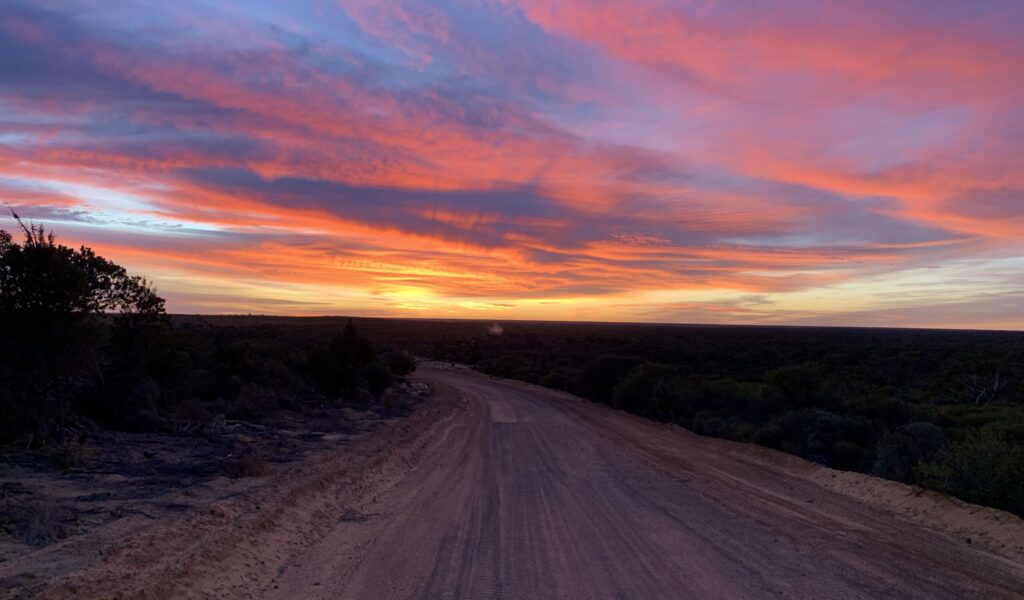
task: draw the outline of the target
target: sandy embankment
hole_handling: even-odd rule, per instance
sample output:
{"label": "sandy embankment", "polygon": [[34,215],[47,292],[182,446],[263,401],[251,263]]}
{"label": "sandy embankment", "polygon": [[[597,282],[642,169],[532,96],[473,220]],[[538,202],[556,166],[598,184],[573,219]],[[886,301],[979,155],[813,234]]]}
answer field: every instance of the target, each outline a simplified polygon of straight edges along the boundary
{"label": "sandy embankment", "polygon": [[[419,460],[421,448],[429,443],[430,436],[453,414],[451,399],[437,398],[419,404],[409,416],[378,422],[357,435],[346,436],[297,462],[276,466],[270,476],[244,479],[217,478],[204,484],[202,497],[192,497],[192,507],[184,513],[130,514],[39,550],[0,562],[0,598],[168,598],[246,596],[265,588],[295,551],[327,532],[341,520],[360,519],[375,490],[398,477]],[[117,478],[109,484],[116,490]]]}

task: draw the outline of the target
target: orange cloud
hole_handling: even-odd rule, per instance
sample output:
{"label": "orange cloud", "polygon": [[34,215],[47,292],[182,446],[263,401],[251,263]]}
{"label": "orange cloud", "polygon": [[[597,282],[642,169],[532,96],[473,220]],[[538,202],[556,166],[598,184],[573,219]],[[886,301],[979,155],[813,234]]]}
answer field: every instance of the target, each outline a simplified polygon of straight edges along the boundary
{"label": "orange cloud", "polygon": [[[151,17],[100,8],[87,18],[71,7],[46,11],[17,0],[0,8],[0,53],[19,58],[0,74],[0,193],[26,215],[49,222],[66,241],[87,243],[137,270],[154,274],[174,309],[440,314],[613,319],[707,319],[802,322],[855,314],[869,321],[910,319],[910,310],[883,311],[869,299],[903,273],[921,306],[941,305],[925,292],[960,280],[955,269],[921,269],[944,264],[986,273],[967,292],[1013,295],[1024,283],[1006,275],[1021,257],[1024,185],[1022,46],[1012,27],[1022,16],[1013,10],[968,9],[938,0],[927,19],[895,4],[862,11],[836,0],[795,5],[589,1],[488,3],[470,6],[359,1],[324,4],[315,18],[300,5],[273,7],[275,27],[240,11],[200,19],[185,10]],[[829,298],[816,307],[811,294]]]}

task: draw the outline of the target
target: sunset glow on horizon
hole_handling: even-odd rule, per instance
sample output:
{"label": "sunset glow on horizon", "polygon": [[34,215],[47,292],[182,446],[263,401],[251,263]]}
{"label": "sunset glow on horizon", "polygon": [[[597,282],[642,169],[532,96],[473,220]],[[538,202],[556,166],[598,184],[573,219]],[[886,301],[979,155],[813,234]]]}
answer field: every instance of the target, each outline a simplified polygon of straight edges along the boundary
{"label": "sunset glow on horizon", "polygon": [[172,312],[520,319],[1024,329],[1024,2],[955,0],[762,2],[579,0],[214,2],[62,2],[13,0],[0,4],[0,200],[55,232],[63,244],[83,244],[153,281]]}

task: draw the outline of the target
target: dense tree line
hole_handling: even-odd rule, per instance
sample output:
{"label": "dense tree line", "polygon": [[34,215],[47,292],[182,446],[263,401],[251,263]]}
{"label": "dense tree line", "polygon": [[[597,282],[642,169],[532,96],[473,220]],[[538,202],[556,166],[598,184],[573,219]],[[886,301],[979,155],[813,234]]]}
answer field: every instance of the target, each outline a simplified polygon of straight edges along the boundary
{"label": "dense tree line", "polygon": [[810,328],[541,323],[503,322],[503,335],[488,335],[487,324],[416,324],[433,334],[405,332],[409,346],[431,357],[469,364],[482,371],[560,389],[652,419],[679,424],[700,434],[762,444],[839,469],[858,471],[939,490],[964,499],[1024,515],[1024,333],[1001,332]]}
{"label": "dense tree line", "polygon": [[171,320],[165,312],[164,301],[144,278],[127,274],[125,269],[99,256],[86,246],[76,249],[61,245],[44,228],[19,221],[24,239],[19,244],[11,234],[0,229],[0,442],[33,446],[57,445],[83,427],[99,426],[129,430],[182,429],[201,422],[220,412],[230,418],[258,420],[274,409],[308,403],[339,402],[369,404],[380,398],[395,376],[409,374],[416,365],[406,354],[370,343],[350,322],[310,330],[271,324],[221,326],[202,319]]}

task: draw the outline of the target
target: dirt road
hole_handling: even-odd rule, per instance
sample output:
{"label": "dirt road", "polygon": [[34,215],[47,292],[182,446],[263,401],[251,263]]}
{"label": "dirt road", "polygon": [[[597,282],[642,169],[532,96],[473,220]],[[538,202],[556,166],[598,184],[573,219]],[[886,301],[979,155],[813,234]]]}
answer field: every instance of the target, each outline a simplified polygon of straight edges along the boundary
{"label": "dirt road", "polygon": [[319,543],[294,556],[272,584],[271,598],[730,598],[1024,598],[1024,568],[1012,553],[1000,553],[828,490],[796,472],[766,467],[766,463],[716,440],[709,440],[535,387],[492,379],[466,371],[424,367],[417,375],[465,399],[464,413],[436,435],[417,467],[373,502],[372,512],[344,520]]}

